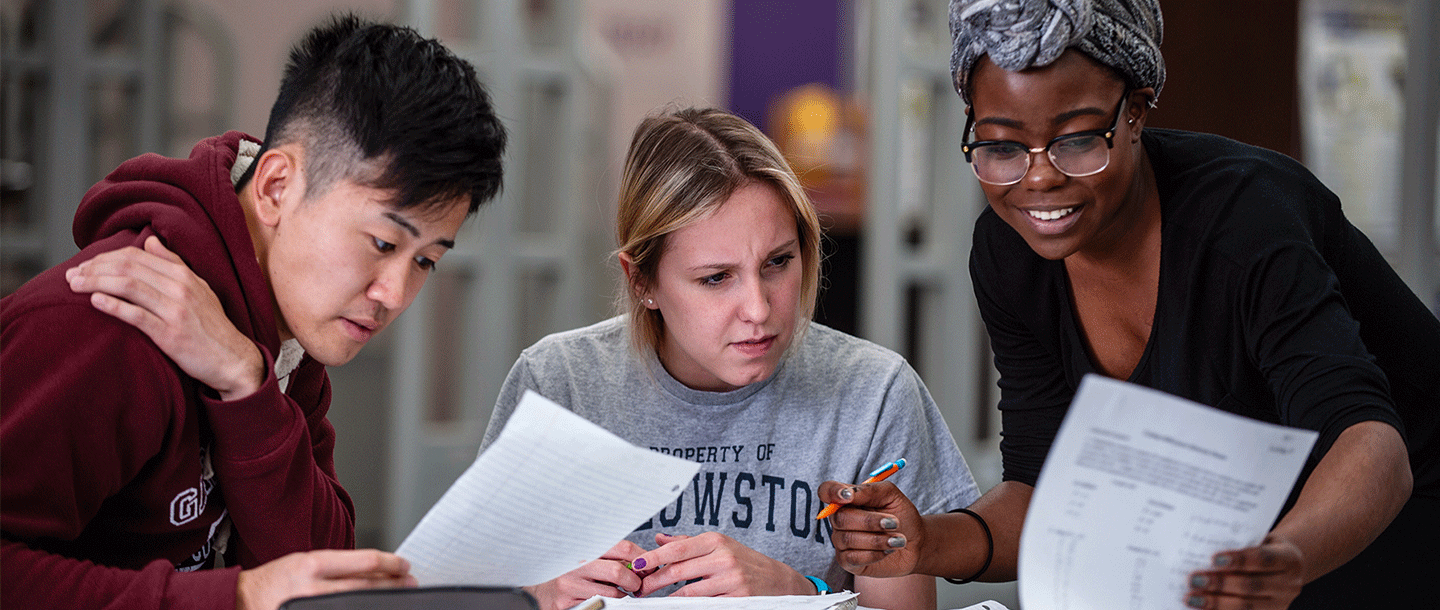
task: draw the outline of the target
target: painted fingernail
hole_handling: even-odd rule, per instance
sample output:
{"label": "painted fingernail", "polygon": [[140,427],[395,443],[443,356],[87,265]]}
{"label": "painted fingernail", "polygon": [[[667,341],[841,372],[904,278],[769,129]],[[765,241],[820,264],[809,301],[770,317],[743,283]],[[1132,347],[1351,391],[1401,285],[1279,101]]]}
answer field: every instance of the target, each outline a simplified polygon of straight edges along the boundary
{"label": "painted fingernail", "polygon": [[1231,557],[1228,555],[1217,555],[1212,562],[1215,567],[1225,567],[1230,565],[1232,561]]}
{"label": "painted fingernail", "polygon": [[1189,596],[1186,601],[1187,606],[1195,608],[1205,608],[1205,598],[1202,596]]}
{"label": "painted fingernail", "polygon": [[905,546],[906,542],[905,538],[901,536],[893,536],[888,539],[887,543],[890,547],[895,548],[902,548]]}
{"label": "painted fingernail", "polygon": [[886,517],[881,520],[880,524],[882,529],[889,530],[893,530],[898,527],[898,523],[896,519],[891,517]]}
{"label": "painted fingernail", "polygon": [[633,570],[640,570],[646,568],[647,562],[642,558],[637,558],[632,562],[631,566]]}
{"label": "painted fingernail", "polygon": [[855,488],[844,488],[837,493],[842,499],[849,500],[853,499],[854,491]]}
{"label": "painted fingernail", "polygon": [[1204,575],[1192,575],[1190,583],[1192,588],[1199,589],[1205,588],[1209,583],[1208,577]]}

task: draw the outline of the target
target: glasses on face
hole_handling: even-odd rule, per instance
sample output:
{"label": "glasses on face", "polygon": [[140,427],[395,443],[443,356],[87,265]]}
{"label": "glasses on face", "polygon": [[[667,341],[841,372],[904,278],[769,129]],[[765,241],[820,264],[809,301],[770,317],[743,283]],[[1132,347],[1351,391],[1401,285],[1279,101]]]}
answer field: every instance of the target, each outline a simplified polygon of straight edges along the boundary
{"label": "glasses on face", "polygon": [[[1054,167],[1068,177],[1082,177],[1096,174],[1107,168],[1119,117],[1130,92],[1126,91],[1117,104],[1110,127],[1061,135],[1051,140],[1043,148],[1030,148],[1020,142],[1005,140],[990,140],[974,142],[962,141],[962,151],[980,181],[988,184],[1006,186],[1020,182],[1029,170],[1033,154],[1045,152]],[[963,137],[968,138],[974,126],[974,114],[967,111],[967,121]]]}

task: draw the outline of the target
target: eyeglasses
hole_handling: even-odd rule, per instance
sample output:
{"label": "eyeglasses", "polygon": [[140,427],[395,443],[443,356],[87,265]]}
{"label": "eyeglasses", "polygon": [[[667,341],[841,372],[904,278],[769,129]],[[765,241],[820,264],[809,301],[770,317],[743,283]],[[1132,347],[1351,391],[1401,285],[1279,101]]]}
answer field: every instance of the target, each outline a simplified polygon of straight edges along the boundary
{"label": "eyeglasses", "polygon": [[[1056,137],[1042,148],[1030,148],[1020,142],[1005,140],[991,140],[975,142],[962,141],[961,147],[967,161],[981,182],[999,186],[1007,186],[1020,182],[1029,170],[1033,154],[1045,152],[1054,167],[1063,174],[1072,177],[1082,177],[1096,174],[1107,168],[1119,119],[1129,92],[1127,90],[1118,103],[1109,128],[1077,132]],[[963,137],[968,139],[974,126],[974,112],[967,112],[967,120]]]}

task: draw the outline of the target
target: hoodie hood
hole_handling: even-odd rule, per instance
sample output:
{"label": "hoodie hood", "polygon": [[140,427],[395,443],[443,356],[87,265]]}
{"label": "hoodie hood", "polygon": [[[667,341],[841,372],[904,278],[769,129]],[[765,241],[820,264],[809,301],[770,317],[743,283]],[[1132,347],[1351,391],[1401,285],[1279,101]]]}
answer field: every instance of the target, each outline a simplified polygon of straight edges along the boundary
{"label": "hoodie hood", "polygon": [[165,246],[176,253],[215,291],[229,318],[241,332],[264,345],[272,353],[278,353],[279,342],[269,285],[258,263],[244,215],[230,177],[241,139],[259,142],[257,138],[233,131],[197,143],[186,160],[148,154],[126,161],[88,191],[78,208],[73,227],[74,242],[81,248],[124,232],[157,235]]}

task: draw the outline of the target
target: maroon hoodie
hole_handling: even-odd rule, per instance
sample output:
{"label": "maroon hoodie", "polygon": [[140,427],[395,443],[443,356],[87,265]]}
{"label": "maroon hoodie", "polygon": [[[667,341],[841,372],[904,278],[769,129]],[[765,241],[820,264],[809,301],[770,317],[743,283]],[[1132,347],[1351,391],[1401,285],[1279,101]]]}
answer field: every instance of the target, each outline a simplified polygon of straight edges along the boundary
{"label": "maroon hoodie", "polygon": [[[5,608],[234,609],[238,571],[300,550],[354,547],[353,505],[335,478],[333,463],[334,432],[326,417],[331,392],[324,367],[306,356],[282,393],[272,369],[279,342],[271,292],[256,259],[246,222],[229,176],[243,133],[233,132],[197,143],[187,160],[145,155],[124,163],[87,193],[75,217],[74,236],[82,252],[30,281],[0,303],[0,455],[1,605]],[[140,331],[91,307],[88,295],[70,291],[64,271],[103,252],[142,244],[148,235],[156,235],[210,285],[236,328],[256,342],[267,359],[268,380],[255,395],[228,403],[183,372]],[[215,545],[228,529],[224,569],[216,569]]]}

